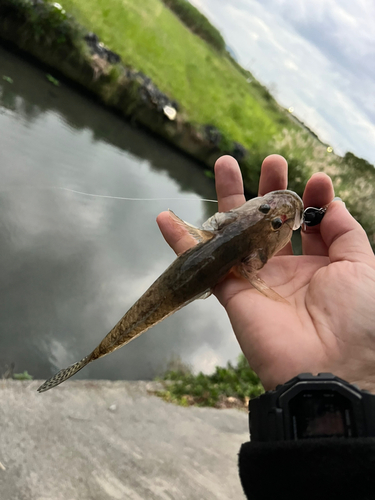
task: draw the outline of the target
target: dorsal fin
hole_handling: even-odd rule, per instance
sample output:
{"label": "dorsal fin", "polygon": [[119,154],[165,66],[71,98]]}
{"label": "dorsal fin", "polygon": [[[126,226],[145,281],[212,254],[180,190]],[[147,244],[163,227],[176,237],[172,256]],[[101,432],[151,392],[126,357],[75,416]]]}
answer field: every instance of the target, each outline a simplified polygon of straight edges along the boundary
{"label": "dorsal fin", "polygon": [[173,220],[184,227],[195,240],[199,243],[203,243],[213,238],[215,234],[212,230],[200,229],[184,221],[177,216],[173,211],[169,209],[169,212]]}

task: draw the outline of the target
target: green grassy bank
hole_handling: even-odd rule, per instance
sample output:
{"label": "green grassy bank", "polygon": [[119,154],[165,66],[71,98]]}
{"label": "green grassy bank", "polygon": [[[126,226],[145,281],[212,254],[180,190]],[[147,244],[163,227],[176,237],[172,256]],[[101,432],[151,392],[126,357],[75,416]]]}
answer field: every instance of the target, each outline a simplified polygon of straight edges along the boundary
{"label": "green grassy bank", "polygon": [[[222,153],[238,153],[247,192],[255,194],[262,158],[271,153],[279,153],[287,158],[290,170],[290,187],[300,194],[311,174],[318,171],[327,172],[333,179],[337,194],[345,200],[349,209],[363,224],[373,244],[375,232],[375,171],[373,166],[349,153],[343,159],[329,151],[324,144],[277,103],[266,89],[232,59],[219,40],[218,45],[203,34],[209,29],[196,12],[183,13],[180,8],[184,0],[165,0],[171,8],[160,0],[62,0],[62,10],[49,2],[50,8],[43,10],[40,2],[29,0],[1,0],[0,37],[4,36],[43,61],[57,68],[97,95],[104,103],[114,107],[127,117],[136,118],[152,130],[212,168],[215,159]],[[141,72],[151,78],[160,90],[178,104],[177,121],[168,123],[150,108],[143,105],[136,80],[128,78],[124,66]],[[95,32],[106,46],[121,56],[123,66],[95,60],[82,38],[89,31]],[[8,24],[7,16],[12,18]]]}
{"label": "green grassy bank", "polygon": [[[150,76],[160,89],[180,104],[182,113],[187,120],[198,125],[211,125],[221,132],[219,148],[224,152],[230,150],[230,141],[236,141],[245,146],[248,153],[241,163],[246,190],[255,193],[261,160],[273,151],[287,157],[290,169],[290,187],[301,194],[307,180],[313,172],[323,171],[332,176],[337,192],[346,202],[352,214],[358,218],[365,227],[373,244],[375,235],[375,203],[374,199],[375,171],[372,165],[350,154],[342,158],[327,150],[327,146],[319,141],[317,137],[291,119],[289,112],[278,105],[266,88],[231,58],[227,52],[214,47],[198,36],[171,10],[160,0],[145,0],[141,2],[134,0],[63,0],[64,8],[86,27],[96,32],[104,43],[121,56],[124,62]],[[167,4],[184,3],[167,0]]]}
{"label": "green grassy bank", "polygon": [[254,83],[249,83],[245,75],[241,73],[228,56],[220,53],[185,26],[176,15],[159,0],[146,0],[139,2],[132,0],[63,0],[63,7],[88,29],[92,29],[108,47],[120,55],[124,62],[150,76],[160,89],[180,104],[182,112],[190,122],[201,124],[209,124],[219,129],[228,140],[235,140],[246,146],[254,155],[258,150],[258,156],[266,151],[269,138],[281,133],[284,127],[297,130],[287,115],[249,73],[248,77]]}

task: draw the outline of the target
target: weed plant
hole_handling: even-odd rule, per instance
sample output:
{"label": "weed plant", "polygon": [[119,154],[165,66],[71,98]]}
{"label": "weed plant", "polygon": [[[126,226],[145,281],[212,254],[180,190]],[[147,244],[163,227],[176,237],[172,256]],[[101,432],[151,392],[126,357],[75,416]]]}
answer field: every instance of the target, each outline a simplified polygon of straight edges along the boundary
{"label": "weed plant", "polygon": [[25,371],[22,373],[14,373],[13,375],[13,379],[18,380],[33,380],[33,376],[28,373],[29,372]]}
{"label": "weed plant", "polygon": [[14,16],[20,18],[24,21],[23,28],[23,35],[28,37],[30,43],[34,42],[39,43],[56,48],[63,47],[71,49],[82,49],[83,45],[81,41],[83,35],[83,31],[79,24],[57,3],[41,2],[34,2],[30,0],[2,0],[0,5],[1,9],[1,15],[4,19]]}
{"label": "weed plant", "polygon": [[157,392],[157,395],[168,401],[184,406],[194,405],[199,406],[224,407],[233,406],[241,406],[245,407],[249,399],[258,396],[263,392],[263,388],[257,376],[249,366],[243,354],[241,354],[238,359],[236,367],[229,362],[226,367],[216,367],[215,372],[209,376],[202,373],[195,375],[183,369],[172,370],[165,373],[161,380],[167,381],[166,390]]}

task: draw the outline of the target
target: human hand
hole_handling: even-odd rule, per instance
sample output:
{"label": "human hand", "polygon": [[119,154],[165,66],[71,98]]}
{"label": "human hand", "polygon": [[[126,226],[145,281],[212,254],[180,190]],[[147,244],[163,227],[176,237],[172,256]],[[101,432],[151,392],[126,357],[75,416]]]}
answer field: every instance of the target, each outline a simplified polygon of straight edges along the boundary
{"label": "human hand", "polygon": [[[302,232],[303,255],[294,257],[290,243],[276,256],[272,258],[257,275],[290,303],[275,302],[262,295],[246,280],[231,274],[214,288],[214,293],[226,309],[238,341],[250,365],[259,376],[267,391],[302,372],[330,372],[375,394],[375,258],[365,232],[358,222],[347,211],[343,202],[335,201],[330,204],[320,225],[309,228]],[[219,211],[227,211],[245,203],[242,178],[237,162],[232,157],[224,156],[216,161],[215,174]],[[271,155],[264,160],[259,183],[259,195],[287,187],[287,163],[281,156]],[[303,197],[305,207],[311,206],[320,207],[329,204],[335,196],[331,179],[321,172],[313,175],[307,183]],[[178,255],[197,243],[181,225],[176,224],[167,212],[163,212],[157,219],[162,235]]]}

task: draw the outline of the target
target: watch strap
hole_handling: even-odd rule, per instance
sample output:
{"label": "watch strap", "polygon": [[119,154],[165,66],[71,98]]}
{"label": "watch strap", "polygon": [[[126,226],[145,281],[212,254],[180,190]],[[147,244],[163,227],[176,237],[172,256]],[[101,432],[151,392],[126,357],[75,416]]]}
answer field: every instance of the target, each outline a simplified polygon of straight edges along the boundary
{"label": "watch strap", "polygon": [[342,500],[346,499],[367,500],[375,498],[375,437],[354,439],[322,438],[297,441],[259,442],[248,442],[242,445],[239,456],[239,469],[242,485],[248,499],[255,500],[285,499],[292,500]]}

